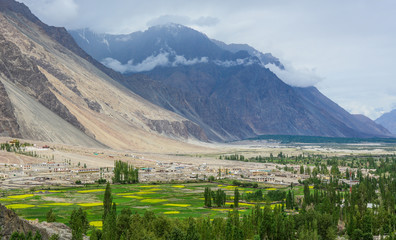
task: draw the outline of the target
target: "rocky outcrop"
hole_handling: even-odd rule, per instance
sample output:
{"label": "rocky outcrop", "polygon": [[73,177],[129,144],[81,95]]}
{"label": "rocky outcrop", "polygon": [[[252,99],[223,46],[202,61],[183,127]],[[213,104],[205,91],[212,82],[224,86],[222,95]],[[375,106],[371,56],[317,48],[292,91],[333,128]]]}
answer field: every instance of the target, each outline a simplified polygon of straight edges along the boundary
{"label": "rocky outcrop", "polygon": [[16,84],[27,93],[36,99],[43,105],[71,124],[84,132],[85,129],[75,116],[71,114],[67,108],[58,100],[51,90],[53,87],[44,74],[40,71],[35,63],[30,59],[24,56],[15,44],[6,40],[0,33],[0,71],[6,79]]}
{"label": "rocky outcrop", "polygon": [[190,121],[178,121],[158,120],[148,120],[148,126],[153,130],[161,134],[165,134],[167,136],[172,136],[177,138],[180,137],[187,139],[191,136],[192,136],[202,141],[208,141],[208,139],[206,135],[202,129],[196,124]]}
{"label": "rocky outcrop", "polygon": [[0,204],[0,225],[1,229],[0,233],[1,239],[5,239],[5,240],[9,239],[14,232],[24,233],[25,235],[29,232],[35,233],[36,231],[40,232],[41,235],[43,240],[45,240],[49,239],[49,234],[42,228],[36,227],[31,224],[26,220],[20,219],[14,211],[8,209],[4,206]]}
{"label": "rocky outcrop", "polygon": [[14,114],[14,109],[9,98],[4,86],[0,80],[0,136],[8,136],[20,138],[22,136],[21,135],[19,131],[19,126],[17,122],[17,120]]}
{"label": "rocky outcrop", "polygon": [[[66,225],[62,223],[54,222],[49,223],[47,222],[40,222],[36,220],[37,221],[29,221],[29,223],[38,228],[41,229],[45,230],[48,234],[50,236],[55,235],[55,234],[59,236],[59,240],[68,240],[72,239],[72,232],[70,228]],[[85,238],[83,239],[87,239],[89,238]]]}

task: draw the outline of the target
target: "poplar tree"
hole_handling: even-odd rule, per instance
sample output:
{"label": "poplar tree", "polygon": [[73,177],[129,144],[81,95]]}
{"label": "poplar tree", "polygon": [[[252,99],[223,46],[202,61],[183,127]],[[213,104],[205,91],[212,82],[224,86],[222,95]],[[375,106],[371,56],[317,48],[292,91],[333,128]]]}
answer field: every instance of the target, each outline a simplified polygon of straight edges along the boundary
{"label": "poplar tree", "polygon": [[237,208],[239,207],[239,198],[240,196],[238,188],[235,188],[234,193],[234,207]]}
{"label": "poplar tree", "polygon": [[78,209],[74,209],[71,215],[70,222],[69,220],[70,227],[72,231],[72,240],[82,240],[83,238],[83,234],[85,234],[89,228],[89,224],[87,218],[87,214],[81,207]]}
{"label": "poplar tree", "polygon": [[204,198],[204,202],[205,200],[204,204],[205,206],[210,208],[212,205],[212,200],[211,202],[212,195],[211,197],[212,193],[212,192],[209,187],[205,187]]}
{"label": "poplar tree", "polygon": [[112,205],[112,201],[111,190],[110,183],[107,183],[104,196],[103,204],[104,210],[102,218],[103,222],[104,221],[107,215],[110,213]]}

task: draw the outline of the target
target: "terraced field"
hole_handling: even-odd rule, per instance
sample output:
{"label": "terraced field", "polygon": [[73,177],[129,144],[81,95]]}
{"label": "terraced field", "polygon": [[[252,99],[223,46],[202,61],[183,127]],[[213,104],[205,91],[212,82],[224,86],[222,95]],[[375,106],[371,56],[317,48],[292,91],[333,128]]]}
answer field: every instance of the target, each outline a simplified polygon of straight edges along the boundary
{"label": "terraced field", "polygon": [[[112,190],[113,202],[117,203],[117,211],[119,212],[124,208],[131,208],[132,212],[143,213],[147,210],[173,217],[197,217],[206,216],[212,218],[219,216],[226,216],[227,212],[231,210],[230,205],[233,204],[233,193],[236,186],[213,184],[215,183],[192,183],[188,184],[176,184],[146,185],[142,184],[126,185],[111,185]],[[69,221],[72,210],[76,208],[81,207],[87,211],[89,220],[91,224],[97,226],[101,224],[103,208],[103,201],[105,185],[92,185],[87,187],[64,188],[48,190],[43,189],[26,192],[19,191],[15,192],[9,191],[0,198],[0,203],[10,208],[15,210],[18,215],[26,219],[38,219],[45,222],[47,213],[51,208],[57,217],[57,221],[65,223]],[[227,195],[227,203],[225,208],[204,208],[204,202],[203,193],[205,187],[211,187],[212,190],[223,189]],[[247,212],[255,204],[240,202],[240,212]],[[238,188],[241,194],[250,193],[256,190],[252,188]],[[268,188],[263,192],[274,190],[276,188]],[[295,193],[299,192],[298,188]]]}

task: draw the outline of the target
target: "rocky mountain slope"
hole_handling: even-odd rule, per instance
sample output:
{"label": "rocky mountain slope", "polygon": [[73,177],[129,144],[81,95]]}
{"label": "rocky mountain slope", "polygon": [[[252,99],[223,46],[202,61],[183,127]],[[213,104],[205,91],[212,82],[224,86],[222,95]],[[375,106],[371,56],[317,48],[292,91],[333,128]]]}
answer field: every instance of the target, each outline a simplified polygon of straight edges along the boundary
{"label": "rocky mountain slope", "polygon": [[34,236],[38,231],[44,240],[50,239],[50,237],[56,234],[59,238],[59,240],[67,240],[72,239],[72,232],[70,228],[63,223],[53,222],[49,223],[44,221],[45,222],[39,222],[37,218],[37,220],[29,221],[19,218],[17,214],[13,211],[0,204],[0,239],[10,239],[11,235],[15,232],[24,233],[25,237],[30,231]]}
{"label": "rocky mountain slope", "polygon": [[108,146],[114,148],[142,150],[176,151],[181,148],[190,149],[184,142],[196,139],[206,141],[207,137],[201,128],[196,124],[174,113],[165,110],[145,100],[109,77],[112,73],[116,78],[120,75],[108,69],[93,59],[78,47],[64,28],[49,27],[34,16],[25,5],[11,0],[0,0],[0,93],[0,135],[95,147]]}
{"label": "rocky mountain slope", "polygon": [[382,116],[375,120],[376,123],[381,125],[385,127],[387,129],[393,134],[396,135],[396,110],[393,110],[389,112],[382,115]]}
{"label": "rocky mountain slope", "polygon": [[278,59],[269,54],[264,54],[247,45],[235,44],[229,45],[209,38],[205,35],[194,30],[177,24],[168,24],[152,27],[145,31],[124,35],[95,34],[86,29],[82,30],[70,31],[77,43],[97,60],[109,67],[124,74],[124,78],[118,77],[119,82],[144,98],[162,107],[179,114],[201,126],[211,140],[225,141],[242,139],[259,135],[275,134],[344,137],[358,137],[389,136],[389,132],[368,119],[364,121],[350,114],[322,94],[315,87],[301,88],[289,86],[282,81],[264,65],[271,63],[284,70]]}
{"label": "rocky mountain slope", "polygon": [[46,240],[50,237],[48,233],[43,229],[35,226],[31,224],[27,221],[19,218],[15,212],[6,208],[6,207],[0,204],[0,235],[1,239],[10,239],[11,235],[15,232],[23,233],[26,235],[30,230],[35,235],[36,231],[40,232],[42,239]]}

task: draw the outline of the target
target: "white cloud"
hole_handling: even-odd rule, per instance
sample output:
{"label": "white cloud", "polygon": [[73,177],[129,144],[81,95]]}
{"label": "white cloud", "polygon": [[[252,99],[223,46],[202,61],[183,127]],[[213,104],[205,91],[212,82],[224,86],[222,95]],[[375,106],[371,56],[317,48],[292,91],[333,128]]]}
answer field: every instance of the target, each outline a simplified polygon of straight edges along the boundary
{"label": "white cloud", "polygon": [[174,56],[174,60],[172,63],[169,59],[170,53],[165,52],[159,54],[155,56],[150,56],[148,57],[140,63],[134,64],[133,60],[129,60],[126,64],[123,64],[119,61],[115,59],[111,58],[106,58],[101,61],[101,63],[110,68],[116,71],[123,73],[138,72],[149,71],[159,66],[173,66],[173,67],[181,65],[191,65],[201,63],[208,63],[208,58],[206,57],[190,59],[186,59],[184,56],[176,55]]}
{"label": "white cloud", "polygon": [[122,73],[135,72],[149,71],[153,69],[158,66],[164,66],[169,64],[169,58],[168,60],[169,53],[161,53],[155,56],[150,56],[144,60],[142,62],[135,65],[133,64],[133,60],[128,61],[126,64],[123,64],[117,60],[112,58],[106,58],[102,60],[102,64],[115,70]]}
{"label": "white cloud", "polygon": [[277,66],[271,63],[271,64],[264,65],[278,76],[279,80],[280,79],[287,84],[292,86],[299,87],[305,87],[314,86],[322,80],[323,79],[316,74],[314,69],[303,68],[299,69],[294,68],[291,64],[283,64],[285,68],[284,70],[281,69]]}
{"label": "white cloud", "polygon": [[247,66],[251,65],[255,63],[257,63],[257,61],[256,61],[251,58],[245,58],[243,59],[236,59],[235,61],[231,60],[222,61],[220,60],[215,60],[213,61],[216,65],[226,67],[240,66],[241,65]]}
{"label": "white cloud", "polygon": [[172,66],[185,65],[193,65],[199,63],[207,63],[208,61],[208,57],[195,58],[190,60],[188,60],[183,56],[176,55],[175,57],[175,61],[172,64]]}

